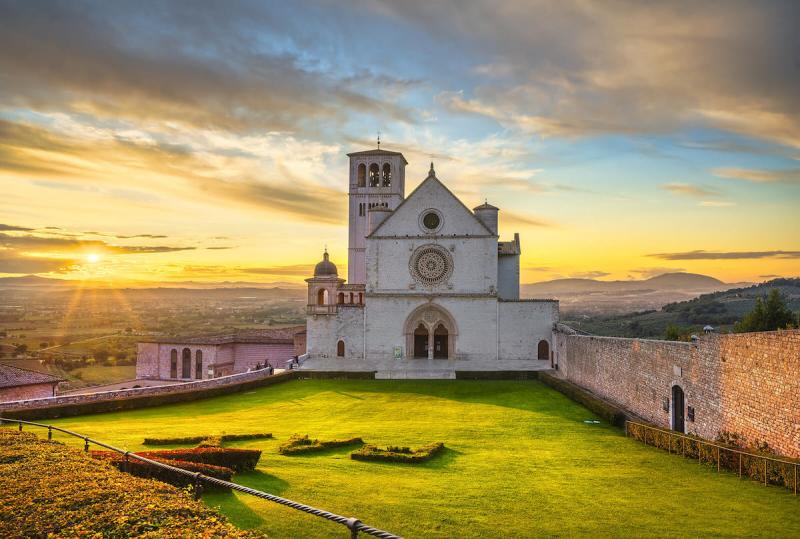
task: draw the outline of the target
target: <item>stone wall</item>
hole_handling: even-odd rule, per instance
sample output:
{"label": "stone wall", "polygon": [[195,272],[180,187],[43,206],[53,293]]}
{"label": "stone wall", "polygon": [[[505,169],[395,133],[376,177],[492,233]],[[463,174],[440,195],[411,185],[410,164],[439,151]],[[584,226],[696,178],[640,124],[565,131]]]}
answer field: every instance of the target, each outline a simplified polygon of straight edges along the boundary
{"label": "stone wall", "polygon": [[[686,431],[713,440],[722,430],[743,435],[751,442],[766,441],[775,452],[800,458],[800,330],[724,335],[713,334],[702,336],[694,343],[571,335],[561,332],[556,334],[556,360],[560,376],[659,426],[672,428],[672,387],[679,386],[685,394]],[[694,420],[689,417],[689,407],[694,409]]]}
{"label": "stone wall", "polygon": [[499,358],[505,360],[536,360],[538,356],[538,343],[542,340],[546,340],[550,349],[553,344],[553,325],[558,322],[558,302],[554,300],[524,300],[522,301],[502,301],[498,302],[499,324]]}
{"label": "stone wall", "polygon": [[135,408],[187,401],[230,393],[263,385],[268,385],[297,378],[297,371],[288,371],[271,376],[265,370],[210,379],[170,385],[108,391],[6,402],[0,403],[0,415],[7,414],[14,418],[47,417],[56,417]]}

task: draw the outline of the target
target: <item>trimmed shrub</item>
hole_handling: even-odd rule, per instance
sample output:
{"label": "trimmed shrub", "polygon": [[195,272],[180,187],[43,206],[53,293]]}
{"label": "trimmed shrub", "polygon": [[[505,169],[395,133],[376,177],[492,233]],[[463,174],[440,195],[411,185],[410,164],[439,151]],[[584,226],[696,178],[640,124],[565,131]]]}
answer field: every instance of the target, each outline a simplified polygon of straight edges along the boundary
{"label": "trimmed shrub", "polygon": [[624,410],[605,401],[594,395],[588,391],[570,382],[540,371],[538,374],[538,379],[547,385],[563,394],[572,400],[582,405],[597,415],[610,423],[619,427],[624,427],[627,416]]}
{"label": "trimmed shrub", "polygon": [[0,459],[4,462],[0,476],[0,506],[6,518],[0,518],[0,537],[11,539],[33,537],[223,537],[230,539],[254,538],[260,535],[239,529],[228,523],[224,516],[202,503],[192,500],[185,492],[162,482],[123,474],[106,462],[90,458],[80,450],[38,438],[31,433],[19,433],[10,429],[0,429]]}
{"label": "trimmed shrub", "polygon": [[[629,436],[652,446],[715,466],[719,463],[720,469],[725,469],[760,482],[794,489],[795,469],[800,460],[777,456],[761,449],[763,444],[754,448],[734,445],[729,442],[745,443],[743,438],[723,432],[713,446],[706,440],[691,434],[682,434],[654,427],[646,428],[639,424],[629,423],[627,428]],[[779,459],[784,462],[765,461],[764,457]]]}
{"label": "trimmed shrub", "polygon": [[273,437],[271,433],[248,433],[244,434],[205,435],[188,437],[168,438],[144,438],[143,445],[172,445],[195,444],[201,443],[210,438],[219,438],[221,442],[234,441],[269,438]]}
{"label": "trimmed shrub", "polygon": [[365,442],[359,437],[344,439],[323,441],[316,439],[312,440],[306,435],[295,434],[290,437],[290,439],[279,447],[279,453],[286,455],[292,455],[320,451],[333,448],[361,444]]}
{"label": "trimmed shrub", "polygon": [[[165,450],[136,452],[141,456],[153,459],[157,458],[169,460],[176,460],[213,465],[228,468],[238,472],[254,470],[261,456],[261,450],[256,450],[213,447],[199,448]],[[100,450],[95,453],[108,453]]]}
{"label": "trimmed shrub", "polygon": [[[136,476],[156,479],[178,487],[184,487],[192,485],[194,481],[192,477],[173,471],[153,466],[138,460],[129,458],[126,466],[124,456],[114,452],[98,451],[92,451],[91,456],[96,459],[105,460],[118,469]],[[207,464],[178,460],[170,460],[161,458],[147,457],[152,460],[179,468],[194,473],[198,472],[209,477],[230,481],[233,475],[233,470],[229,468]],[[203,483],[204,488],[223,488],[209,483]]]}
{"label": "trimmed shrub", "polygon": [[420,447],[417,449],[412,449],[408,447],[403,447],[389,446],[384,449],[371,445],[366,445],[351,454],[351,459],[365,461],[377,461],[407,463],[419,463],[427,461],[444,449],[444,445],[441,441]]}
{"label": "trimmed shrub", "polygon": [[222,436],[209,436],[198,444],[197,447],[199,448],[218,447],[222,447]]}

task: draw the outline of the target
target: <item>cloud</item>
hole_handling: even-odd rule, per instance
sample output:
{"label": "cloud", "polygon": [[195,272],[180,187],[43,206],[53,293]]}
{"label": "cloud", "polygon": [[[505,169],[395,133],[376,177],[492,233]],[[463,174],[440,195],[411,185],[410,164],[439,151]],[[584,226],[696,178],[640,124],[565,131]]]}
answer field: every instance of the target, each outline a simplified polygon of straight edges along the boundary
{"label": "cloud", "polygon": [[608,272],[596,270],[594,271],[590,271],[573,273],[569,275],[570,278],[591,279],[595,279],[604,277],[612,275]]}
{"label": "cloud", "polygon": [[800,258],[800,251],[786,251],[782,250],[766,251],[715,252],[700,250],[695,251],[672,253],[661,253],[649,254],[646,256],[667,260],[725,260],[774,258],[781,259],[796,259]]}
{"label": "cloud", "polygon": [[548,267],[540,267],[529,266],[523,268],[524,271],[543,272],[552,272],[553,270],[552,268]]}
{"label": "cloud", "polygon": [[736,206],[736,202],[724,201],[702,201],[698,204],[703,207],[729,207]]}
{"label": "cloud", "polygon": [[439,104],[453,113],[485,116],[507,128],[545,137],[560,137],[671,132],[690,126],[709,126],[800,148],[800,103],[795,90],[800,84],[800,72],[790,65],[797,52],[795,21],[800,17],[800,3],[779,1],[765,6],[744,1],[692,3],[676,1],[655,4],[621,0],[612,3],[505,1],[501,8],[488,2],[429,2],[422,0],[397,3],[379,2],[380,10],[424,29],[454,47],[482,52],[474,67],[481,77],[477,86],[452,87],[438,94]]}
{"label": "cloud", "polygon": [[662,185],[661,188],[675,194],[684,195],[694,197],[702,197],[715,196],[719,194],[719,192],[710,188],[685,183],[675,182]]}
{"label": "cloud", "polygon": [[212,246],[210,247],[206,247],[207,250],[226,250],[233,249],[233,247],[229,246]]}
{"label": "cloud", "polygon": [[386,76],[357,77],[357,82],[341,76],[336,70],[306,63],[308,58],[286,49],[276,50],[264,44],[264,32],[281,30],[273,12],[241,4],[229,8],[206,3],[202,8],[166,4],[146,10],[135,10],[122,4],[65,2],[34,6],[23,3],[0,4],[0,18],[4,23],[0,39],[1,100],[40,111],[65,110],[107,118],[167,122],[241,132],[255,129],[277,131],[316,130],[317,121],[342,121],[348,111],[367,113],[389,120],[411,122],[414,115],[396,104],[369,95],[368,90],[413,84]]}
{"label": "cloud", "polygon": [[730,167],[713,168],[712,173],[717,176],[722,178],[747,181],[757,183],[773,183],[778,182],[785,183],[800,184],[800,169],[772,170],[753,169]]}
{"label": "cloud", "polygon": [[667,273],[682,272],[687,271],[683,268],[659,267],[652,267],[650,268],[646,268],[630,270],[631,273],[639,274],[640,278],[650,278]]}
{"label": "cloud", "polygon": [[529,215],[521,214],[504,210],[501,210],[500,215],[500,220],[503,226],[539,227],[544,227],[549,228],[556,227],[556,224],[548,220],[535,217]]}
{"label": "cloud", "polygon": [[23,255],[9,250],[0,250],[0,273],[19,274],[63,272],[68,270],[78,262],[73,259],[68,259],[45,257]]}
{"label": "cloud", "polygon": [[0,231],[32,231],[35,229],[23,227],[13,225],[3,224],[0,223]]}
{"label": "cloud", "polygon": [[271,275],[282,276],[309,276],[313,275],[314,265],[308,264],[298,264],[296,265],[263,267],[241,268],[240,270],[246,273]]}
{"label": "cloud", "polygon": [[161,253],[193,250],[197,247],[153,246],[128,246],[112,245],[100,240],[91,240],[71,239],[30,235],[14,236],[0,232],[0,246],[8,249],[37,251],[48,250],[62,250],[66,251],[87,250],[96,250],[100,252],[111,254],[138,254]]}

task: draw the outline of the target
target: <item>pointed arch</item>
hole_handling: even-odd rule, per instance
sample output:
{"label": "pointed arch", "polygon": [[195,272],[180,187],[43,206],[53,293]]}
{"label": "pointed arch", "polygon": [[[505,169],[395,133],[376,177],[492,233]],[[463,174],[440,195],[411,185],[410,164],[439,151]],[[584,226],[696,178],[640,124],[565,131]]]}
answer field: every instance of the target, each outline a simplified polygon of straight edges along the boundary
{"label": "pointed arch", "polygon": [[391,166],[389,163],[385,163],[382,168],[382,187],[391,187],[392,177]]}
{"label": "pointed arch", "polygon": [[184,348],[182,352],[182,361],[181,378],[191,378],[191,350],[188,348]]}
{"label": "pointed arch", "polygon": [[426,303],[413,310],[406,319],[403,330],[406,342],[406,354],[407,358],[419,357],[420,349],[423,343],[423,332],[427,332],[427,344],[426,349],[428,358],[447,359],[454,359],[456,355],[456,346],[458,330],[454,317],[443,307],[437,304]]}
{"label": "pointed arch", "polygon": [[378,187],[380,184],[380,168],[378,164],[372,163],[369,168],[369,187]]}

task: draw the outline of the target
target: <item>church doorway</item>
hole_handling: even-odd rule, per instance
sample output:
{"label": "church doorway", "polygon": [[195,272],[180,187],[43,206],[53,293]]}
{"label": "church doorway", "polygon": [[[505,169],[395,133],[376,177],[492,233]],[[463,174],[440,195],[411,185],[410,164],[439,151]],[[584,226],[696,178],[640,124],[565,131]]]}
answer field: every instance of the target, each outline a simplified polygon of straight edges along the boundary
{"label": "church doorway", "polygon": [[683,390],[680,386],[676,385],[672,387],[672,429],[681,433],[685,432],[684,409],[684,394]]}
{"label": "church doorway", "polygon": [[538,344],[537,355],[538,360],[548,360],[550,356],[549,345],[548,341],[544,340],[540,340]]}
{"label": "church doorway", "polygon": [[442,323],[435,328],[433,341],[434,351],[434,359],[448,359],[448,332]]}
{"label": "church doorway", "polygon": [[421,322],[418,327],[414,331],[413,337],[414,341],[414,349],[413,358],[428,358],[428,330]]}
{"label": "church doorway", "polygon": [[427,359],[456,359],[457,341],[458,330],[453,317],[441,306],[428,302],[418,307],[411,312],[406,319],[403,330],[406,341],[406,357],[410,359],[414,358]]}

